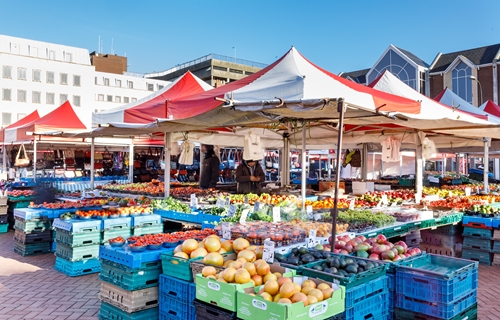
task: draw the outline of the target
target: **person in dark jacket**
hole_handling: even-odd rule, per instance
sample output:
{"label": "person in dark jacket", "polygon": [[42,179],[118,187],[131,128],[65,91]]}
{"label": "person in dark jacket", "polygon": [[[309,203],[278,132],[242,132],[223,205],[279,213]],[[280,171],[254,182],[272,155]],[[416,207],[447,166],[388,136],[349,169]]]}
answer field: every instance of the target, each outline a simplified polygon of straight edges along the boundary
{"label": "person in dark jacket", "polygon": [[220,161],[214,151],[214,145],[202,145],[202,151],[204,154],[204,158],[202,163],[201,170],[200,187],[204,189],[211,188],[215,188],[217,183],[219,179]]}
{"label": "person in dark jacket", "polygon": [[252,193],[261,195],[262,190],[261,182],[265,181],[265,174],[259,162],[254,160],[248,160],[244,161],[237,167],[235,175],[238,183],[237,192],[241,194],[245,194]]}

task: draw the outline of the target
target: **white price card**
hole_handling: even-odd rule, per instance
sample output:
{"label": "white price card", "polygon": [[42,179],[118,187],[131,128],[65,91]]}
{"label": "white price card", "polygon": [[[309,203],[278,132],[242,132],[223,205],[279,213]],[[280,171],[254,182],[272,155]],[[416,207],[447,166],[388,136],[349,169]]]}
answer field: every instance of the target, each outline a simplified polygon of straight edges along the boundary
{"label": "white price card", "polygon": [[280,207],[273,207],[272,211],[273,215],[273,222],[280,222],[281,220],[280,211]]}
{"label": "white price card", "polygon": [[249,209],[244,209],[242,212],[242,214],[239,221],[241,225],[242,224],[246,224],[246,220],[249,212]]}
{"label": "white price card", "polygon": [[448,197],[453,197],[453,195],[451,191],[448,191]]}
{"label": "white price card", "polygon": [[465,190],[465,194],[466,196],[470,196],[471,194],[471,188],[470,187],[466,187]]}
{"label": "white price card", "polygon": [[254,204],[254,212],[257,211],[259,211],[261,206],[261,203],[258,201],[257,200]]}
{"label": "white price card", "polygon": [[380,208],[382,205],[382,200],[378,202],[376,206],[378,208]]}
{"label": "white price card", "polygon": [[228,197],[226,197],[225,204],[225,206],[229,206],[230,204],[230,198]]}
{"label": "white price card", "polygon": [[195,194],[191,194],[190,197],[190,207],[196,208],[198,203],[197,199]]}
{"label": "white price card", "polygon": [[388,196],[385,194],[383,194],[381,198],[381,200],[382,204],[387,205],[388,203]]}
{"label": "white price card", "polygon": [[248,204],[249,198],[248,200],[248,196],[245,196],[244,199],[244,204]]}
{"label": "white price card", "polygon": [[232,236],[231,233],[231,228],[229,223],[227,222],[223,222],[222,225],[222,238],[225,239],[230,240]]}
{"label": "white price card", "polygon": [[269,263],[274,263],[274,257],[275,243],[268,238],[264,241],[263,255],[262,256],[263,260]]}
{"label": "white price card", "polygon": [[479,194],[480,193],[479,186],[476,186],[476,193]]}
{"label": "white price card", "polygon": [[311,230],[310,229],[309,234],[306,240],[306,246],[307,248],[311,248],[315,246],[316,244],[316,235],[317,231],[315,230]]}
{"label": "white price card", "polygon": [[235,214],[237,209],[236,205],[232,204],[229,206],[228,215],[229,217],[233,217]]}
{"label": "white price card", "polygon": [[391,203],[391,205],[389,206],[394,207],[398,206],[398,204],[395,200],[395,202]]}
{"label": "white price card", "polygon": [[217,198],[216,206],[220,208],[220,207],[224,207],[225,205],[224,199],[223,199],[219,197],[220,198]]}
{"label": "white price card", "polygon": [[313,219],[313,209],[311,205],[307,205],[309,206],[306,206],[306,211],[308,220],[309,219]]}
{"label": "white price card", "polygon": [[353,210],[355,207],[355,199],[352,199],[350,200],[349,209]]}

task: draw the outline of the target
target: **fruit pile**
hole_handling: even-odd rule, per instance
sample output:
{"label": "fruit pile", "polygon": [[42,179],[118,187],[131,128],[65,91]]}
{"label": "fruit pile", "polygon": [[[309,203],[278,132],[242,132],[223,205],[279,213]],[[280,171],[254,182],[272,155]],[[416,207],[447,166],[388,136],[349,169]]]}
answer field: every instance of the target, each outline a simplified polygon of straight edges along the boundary
{"label": "fruit pile", "polygon": [[191,213],[191,209],[189,205],[185,204],[178,200],[172,197],[169,197],[165,199],[153,199],[151,202],[151,207],[154,209],[171,210],[173,211],[187,213]]}
{"label": "fruit pile", "polygon": [[[291,220],[291,224],[295,224],[305,230],[308,235],[311,230],[316,230],[316,237],[328,237],[332,232],[332,224],[327,222],[319,222],[305,221],[296,219],[292,221]],[[348,224],[336,224],[336,234],[342,233],[346,232],[348,228]]]}
{"label": "fruit pile", "polygon": [[443,188],[431,187],[423,187],[423,194],[430,195],[437,195],[442,198],[450,197],[450,193],[452,197],[462,196],[466,193],[460,188],[452,188],[455,187],[460,187],[458,186],[448,186],[450,188],[445,188],[446,186],[443,186]]}
{"label": "fruit pile", "polygon": [[193,230],[177,232],[167,234],[165,233],[156,234],[152,235],[134,236],[129,237],[127,240],[129,243],[142,242],[153,239],[159,240],[159,239],[163,240],[163,243],[170,243],[168,244],[182,242],[188,239],[198,239],[202,240],[211,235],[215,234],[215,231],[212,229],[204,229],[202,230]]}
{"label": "fruit pile", "polygon": [[[395,218],[386,214],[382,212],[373,212],[370,210],[365,210],[351,209],[344,211],[338,211],[337,224],[347,224],[347,231],[352,232],[364,232],[374,228],[379,228],[384,226],[388,226],[394,223],[396,220]],[[331,217],[330,213],[324,213],[322,219],[326,221],[331,221]]]}
{"label": "fruit pile", "polygon": [[101,189],[112,192],[118,192],[134,194],[139,194],[155,196],[162,196],[164,193],[164,184],[161,182],[156,183],[150,182],[144,183],[138,183],[116,184],[110,184],[102,186]]}
{"label": "fruit pile", "polygon": [[20,196],[28,197],[32,196],[36,193],[32,190],[13,190],[11,191],[7,191],[7,195],[10,197],[22,197]]}
{"label": "fruit pile", "polygon": [[[269,238],[275,242],[276,247],[286,246],[297,243],[303,242],[308,234],[305,230],[296,224],[284,222],[277,223],[261,222],[248,222],[244,225],[237,223],[231,223],[230,225],[232,238],[234,239],[242,237],[248,239],[252,245],[263,245],[266,238]],[[218,225],[215,229],[221,237],[222,235],[222,226]]]}
{"label": "fruit pile", "polygon": [[428,202],[427,206],[434,207],[438,207],[453,208],[457,210],[458,211],[464,211],[468,210],[474,205],[479,205],[483,204],[483,200],[473,200],[473,198],[463,197],[455,198],[457,197],[452,197],[442,200],[437,200]]}
{"label": "fruit pile", "polygon": [[294,203],[298,203],[298,198],[293,195],[272,195],[265,193],[261,194],[260,196],[255,194],[249,193],[251,194],[241,194],[229,195],[231,203],[243,204],[246,197],[248,200],[248,204],[253,205],[257,202],[260,202],[261,204],[274,205],[278,205],[288,201]]}
{"label": "fruit pile", "polygon": [[325,259],[329,257],[331,253],[327,251],[323,251],[315,249],[309,249],[305,247],[298,248],[293,248],[288,256],[283,255],[275,252],[275,260],[281,263],[297,266],[303,265]]}
{"label": "fruit pile", "polygon": [[223,258],[221,254],[228,252],[234,249],[232,241],[223,241],[223,243],[217,235],[213,234],[207,237],[203,240],[198,242],[196,239],[188,239],[174,249],[174,257],[186,259],[193,259],[202,257],[204,263],[218,266],[222,266],[223,262]]}

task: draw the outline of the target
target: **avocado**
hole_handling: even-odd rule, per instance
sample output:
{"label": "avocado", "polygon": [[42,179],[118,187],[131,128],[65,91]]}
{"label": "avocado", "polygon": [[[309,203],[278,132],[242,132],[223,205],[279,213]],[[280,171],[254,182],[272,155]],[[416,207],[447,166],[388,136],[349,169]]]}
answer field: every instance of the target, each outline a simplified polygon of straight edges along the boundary
{"label": "avocado", "polygon": [[365,271],[363,267],[358,267],[358,273],[364,272]]}
{"label": "avocado", "polygon": [[299,252],[298,248],[293,248],[291,251],[292,254],[295,255],[299,253]]}
{"label": "avocado", "polygon": [[357,262],[358,266],[362,267],[366,266],[367,262],[364,260],[360,260]]}
{"label": "avocado", "polygon": [[[356,253],[358,257],[364,258],[368,258],[369,256],[369,254],[365,251],[359,250],[361,251],[357,251],[357,253]],[[365,262],[362,260],[361,260],[361,261]],[[358,264],[359,266],[359,261]]]}
{"label": "avocado", "polygon": [[308,253],[308,249],[304,247],[300,247],[298,250],[299,254],[306,254]]}
{"label": "avocado", "polygon": [[320,265],[316,265],[312,267],[312,269],[320,271],[322,271],[325,269]]}
{"label": "avocado", "polygon": [[323,251],[322,254],[324,259],[327,259],[331,257],[330,252],[326,251]]}
{"label": "avocado", "polygon": [[339,261],[339,266],[342,270],[343,269],[347,266],[347,264],[346,260],[342,259],[337,260]]}
{"label": "avocado", "polygon": [[322,259],[323,257],[321,253],[319,252],[313,252],[312,255],[315,259]]}
{"label": "avocado", "polygon": [[367,271],[370,270],[374,268],[374,266],[372,262],[367,262],[365,266],[364,265],[364,269]]}
{"label": "avocado", "polygon": [[346,258],[345,260],[346,264],[351,264],[355,263],[355,260],[351,258]]}
{"label": "avocado", "polygon": [[283,261],[284,259],[284,258],[283,254],[277,253],[276,252],[274,257],[276,261],[277,260],[279,262]]}
{"label": "avocado", "polygon": [[340,262],[338,258],[332,258],[331,262],[330,263],[330,267],[333,267],[338,269],[339,267],[340,269]]}
{"label": "avocado", "polygon": [[345,271],[350,273],[357,274],[358,270],[357,265],[353,264],[350,264],[346,266]]}

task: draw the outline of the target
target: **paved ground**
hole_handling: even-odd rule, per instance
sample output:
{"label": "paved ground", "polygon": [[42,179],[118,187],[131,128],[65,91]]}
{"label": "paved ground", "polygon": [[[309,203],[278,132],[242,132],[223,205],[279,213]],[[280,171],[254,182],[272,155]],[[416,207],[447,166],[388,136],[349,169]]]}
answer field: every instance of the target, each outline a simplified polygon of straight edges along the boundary
{"label": "paved ground", "polygon": [[[69,277],[54,270],[55,256],[51,254],[23,257],[13,252],[13,242],[12,238],[14,233],[11,231],[5,234],[0,234],[0,319],[12,320],[21,319],[38,319],[42,320],[57,319],[97,319],[100,302],[97,297],[100,287],[100,282],[96,274],[78,277]],[[495,320],[500,319],[500,303],[498,299],[500,295],[500,267],[479,266],[479,275],[478,306],[480,320]]]}

